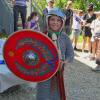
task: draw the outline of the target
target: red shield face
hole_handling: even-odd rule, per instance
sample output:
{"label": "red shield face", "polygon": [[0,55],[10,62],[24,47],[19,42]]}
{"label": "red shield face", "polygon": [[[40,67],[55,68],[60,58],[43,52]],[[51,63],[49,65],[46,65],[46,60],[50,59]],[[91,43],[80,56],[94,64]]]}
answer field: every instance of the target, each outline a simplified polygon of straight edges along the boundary
{"label": "red shield face", "polygon": [[42,33],[30,31],[31,30],[22,30],[24,31],[19,31],[12,34],[7,40],[4,45],[3,52],[4,59],[9,69],[17,76],[22,79],[29,81],[35,82],[39,82],[44,81],[50,78],[57,72],[59,63],[59,59],[58,52],[56,48],[50,39]]}

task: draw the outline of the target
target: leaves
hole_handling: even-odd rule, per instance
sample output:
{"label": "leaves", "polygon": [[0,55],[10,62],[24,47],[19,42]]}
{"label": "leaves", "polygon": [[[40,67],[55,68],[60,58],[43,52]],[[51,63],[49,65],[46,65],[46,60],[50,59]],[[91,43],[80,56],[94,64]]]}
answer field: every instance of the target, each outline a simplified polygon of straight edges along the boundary
{"label": "leaves", "polygon": [[[100,5],[99,7],[100,3],[100,0],[73,0],[73,9],[82,9],[80,10],[86,11],[86,6],[87,8],[88,4],[93,3],[94,5],[94,9],[95,11],[100,10]],[[42,12],[43,10],[47,4],[46,1],[47,0],[32,0],[32,4],[33,3],[35,8],[37,9],[35,10],[40,10],[40,11],[42,14],[41,10]],[[63,9],[65,4],[66,4],[67,1],[65,0],[55,0],[55,6],[60,8]]]}

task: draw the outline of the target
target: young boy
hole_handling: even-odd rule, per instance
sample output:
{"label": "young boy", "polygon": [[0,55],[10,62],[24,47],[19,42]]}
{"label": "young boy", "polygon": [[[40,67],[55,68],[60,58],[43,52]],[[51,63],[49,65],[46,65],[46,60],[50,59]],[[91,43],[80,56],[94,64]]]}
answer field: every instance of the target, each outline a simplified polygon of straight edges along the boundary
{"label": "young boy", "polygon": [[64,17],[65,17],[64,15],[59,9],[55,8],[49,11],[47,17],[46,16],[47,21],[46,19],[47,27],[47,34],[50,39],[54,42],[58,49],[60,57],[61,63],[63,66],[60,66],[60,70],[51,78],[43,82],[38,83],[37,86],[37,96],[36,100],[66,100],[65,95],[64,89],[64,85],[63,82],[62,82],[63,89],[61,89],[62,87],[60,87],[61,83],[61,81],[59,82],[58,83],[59,78],[58,75],[59,77],[59,72],[61,72],[62,73],[61,80],[63,80],[63,71],[64,64],[67,64],[68,62],[72,62],[74,57],[73,46],[72,48],[71,42],[67,35],[65,34],[67,33],[62,32],[62,31],[64,24]]}
{"label": "young boy", "polygon": [[37,31],[40,31],[38,20],[39,18],[37,12],[32,12],[29,17],[28,20],[27,24],[27,28],[30,29]]}

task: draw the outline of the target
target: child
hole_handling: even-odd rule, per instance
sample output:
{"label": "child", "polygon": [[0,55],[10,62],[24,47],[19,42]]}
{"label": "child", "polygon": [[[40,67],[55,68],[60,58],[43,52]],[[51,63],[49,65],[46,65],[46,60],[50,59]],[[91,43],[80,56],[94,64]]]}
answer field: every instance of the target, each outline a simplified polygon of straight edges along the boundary
{"label": "child", "polygon": [[[43,82],[38,83],[37,86],[37,96],[36,100],[66,100],[65,95],[64,88],[63,79],[63,71],[64,64],[66,64],[73,61],[74,55],[73,48],[71,44],[71,42],[67,35],[65,34],[67,33],[62,32],[62,30],[64,26],[64,17],[65,17],[64,15],[59,9],[55,8],[51,10],[50,9],[46,18],[47,20],[46,19],[47,27],[47,34],[50,39],[54,42],[58,49],[60,56],[61,63],[63,66],[60,66],[59,71],[51,78]],[[61,78],[58,77],[60,73],[61,77]],[[62,83],[62,87],[60,87],[61,84],[59,83]],[[60,79],[60,82],[57,81]],[[60,88],[62,88],[63,86],[63,89]]]}
{"label": "child", "polygon": [[92,39],[91,38],[92,44],[92,60],[94,57],[94,60],[96,55],[96,60],[97,66],[92,70],[99,71],[100,71],[100,11],[96,13],[97,17],[92,23],[91,25]]}
{"label": "child", "polygon": [[39,25],[38,22],[38,16],[37,12],[32,12],[30,16],[28,17],[27,28],[30,29],[38,31],[40,31]]}

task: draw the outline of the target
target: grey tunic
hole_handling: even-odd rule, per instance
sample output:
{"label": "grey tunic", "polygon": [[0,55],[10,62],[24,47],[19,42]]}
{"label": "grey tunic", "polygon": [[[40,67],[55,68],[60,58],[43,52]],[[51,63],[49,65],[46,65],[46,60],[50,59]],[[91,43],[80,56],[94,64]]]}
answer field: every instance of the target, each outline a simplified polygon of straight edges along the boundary
{"label": "grey tunic", "polygon": [[[58,87],[58,82],[56,78],[55,77],[54,75],[53,77],[48,80],[44,82],[41,82],[37,84],[37,91],[36,100],[60,100],[60,93]],[[59,43],[61,51],[62,58],[66,60],[67,58],[68,62],[72,62],[74,57],[74,53],[73,48],[71,42],[69,38],[66,34],[67,33],[62,32],[59,36],[57,40],[58,44]],[[55,80],[54,83],[55,81],[55,85],[54,88],[50,88],[52,87],[52,80]]]}

